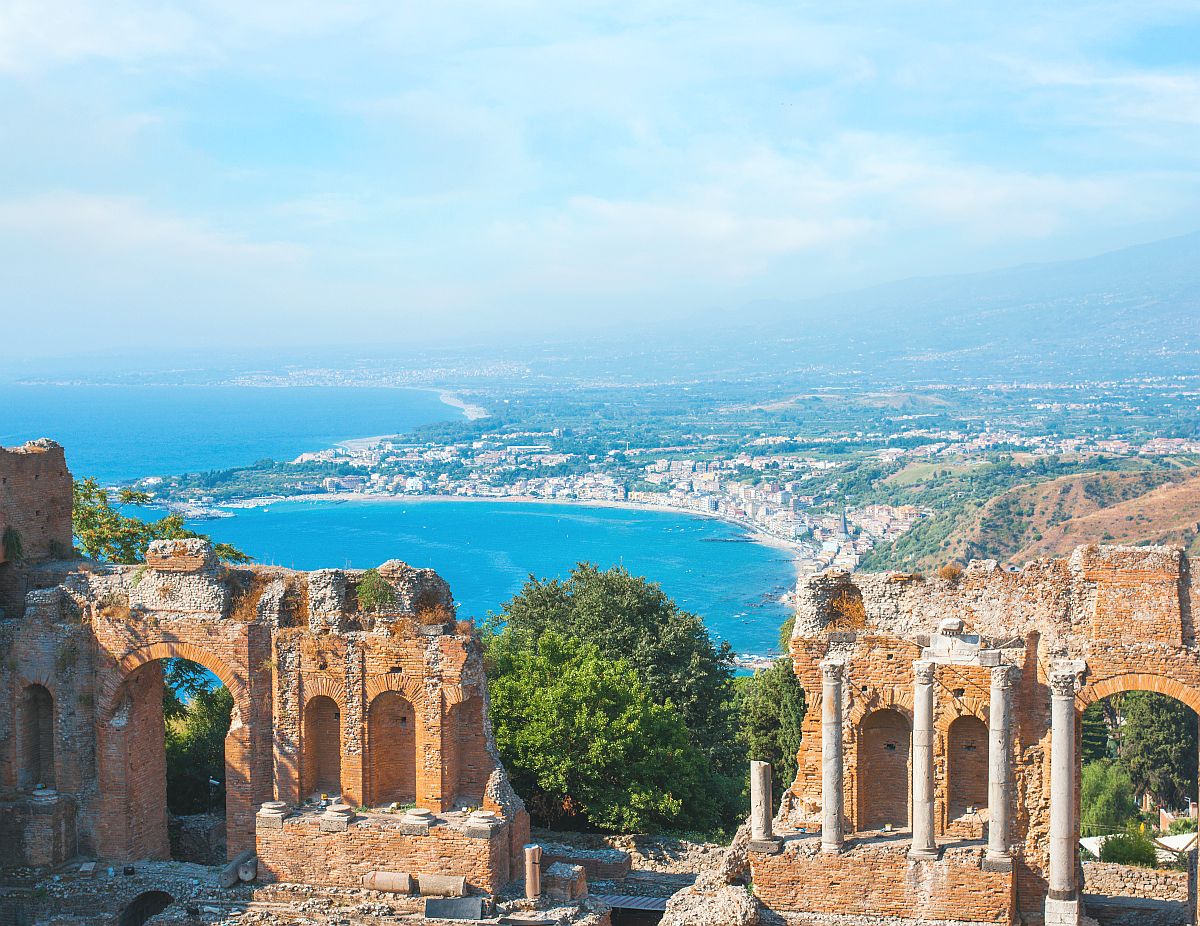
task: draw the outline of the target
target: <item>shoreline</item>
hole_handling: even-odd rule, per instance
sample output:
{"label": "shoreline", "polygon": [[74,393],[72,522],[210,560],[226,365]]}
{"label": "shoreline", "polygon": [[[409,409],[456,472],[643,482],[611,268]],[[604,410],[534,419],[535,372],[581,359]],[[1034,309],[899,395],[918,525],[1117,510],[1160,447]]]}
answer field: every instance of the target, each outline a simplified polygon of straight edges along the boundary
{"label": "shoreline", "polygon": [[746,532],[748,542],[753,542],[790,554],[792,569],[798,579],[803,574],[799,567],[799,549],[798,545],[766,533],[746,523],[714,513],[668,505],[660,505],[623,501],[564,498],[544,498],[533,496],[470,496],[421,494],[417,495],[380,495],[357,492],[326,492],[298,495],[255,497],[216,503],[211,507],[231,509],[265,508],[271,504],[287,502],[342,502],[401,503],[460,502],[471,503],[540,504],[656,512],[705,518],[734,526]]}

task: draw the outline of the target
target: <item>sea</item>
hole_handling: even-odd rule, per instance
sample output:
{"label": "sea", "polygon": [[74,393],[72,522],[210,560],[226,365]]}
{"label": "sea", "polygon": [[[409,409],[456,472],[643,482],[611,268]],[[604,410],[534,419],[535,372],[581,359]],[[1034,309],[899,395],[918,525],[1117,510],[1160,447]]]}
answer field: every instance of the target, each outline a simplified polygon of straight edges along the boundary
{"label": "sea", "polygon": [[[450,584],[461,614],[481,620],[500,610],[531,576],[565,578],[577,562],[622,566],[657,583],[685,609],[701,615],[714,638],[728,641],[739,654],[761,656],[777,653],[778,629],[790,614],[780,597],[795,584],[793,561],[788,552],[752,541],[742,528],[714,519],[668,512],[547,503],[435,500],[276,501],[263,507],[232,509],[233,517],[193,522],[190,526],[239,547],[260,562],[300,568],[368,567],[393,558],[436,569]],[[307,387],[0,385],[0,445],[12,446],[37,437],[54,438],[66,448],[68,464],[77,477],[94,476],[106,484],[147,476],[228,468],[266,459],[286,459],[355,438],[402,433],[423,424],[452,419],[462,414],[429,391],[391,388]]]}

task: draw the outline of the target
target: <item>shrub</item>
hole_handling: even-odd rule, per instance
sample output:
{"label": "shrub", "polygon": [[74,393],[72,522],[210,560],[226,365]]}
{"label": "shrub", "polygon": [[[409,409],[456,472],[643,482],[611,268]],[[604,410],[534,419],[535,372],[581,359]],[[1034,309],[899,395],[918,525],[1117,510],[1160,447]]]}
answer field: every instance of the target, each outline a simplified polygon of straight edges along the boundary
{"label": "shrub", "polygon": [[962,577],[964,573],[963,567],[958,562],[951,562],[940,567],[937,574],[939,578],[956,584]]}
{"label": "shrub", "polygon": [[11,562],[20,562],[24,557],[24,553],[22,539],[20,533],[11,525],[6,527],[3,533],[2,544],[5,558]]}
{"label": "shrub", "polygon": [[380,611],[395,603],[395,592],[377,569],[373,568],[365,571],[358,583],[356,589],[359,610],[366,612],[375,612]]}
{"label": "shrub", "polygon": [[1168,829],[1168,835],[1176,835],[1186,833],[1192,833],[1197,831],[1197,821],[1189,817],[1181,817],[1172,821]]}
{"label": "shrub", "polygon": [[1100,856],[1101,861],[1152,868],[1156,867],[1156,851],[1152,840],[1139,830],[1132,830],[1128,832],[1110,837],[1102,844]]}

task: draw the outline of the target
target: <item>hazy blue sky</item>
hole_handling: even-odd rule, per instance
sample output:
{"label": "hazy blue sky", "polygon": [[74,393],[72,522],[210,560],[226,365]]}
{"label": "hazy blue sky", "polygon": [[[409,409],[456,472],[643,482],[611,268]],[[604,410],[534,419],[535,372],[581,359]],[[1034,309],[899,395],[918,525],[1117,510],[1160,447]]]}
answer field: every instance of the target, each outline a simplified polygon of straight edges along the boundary
{"label": "hazy blue sky", "polygon": [[761,298],[790,299],[902,277],[1077,256],[1200,228],[1200,4],[1153,2],[920,3],[556,2],[353,2],[218,0],[177,4],[120,0],[8,0],[0,5],[0,356],[123,345],[252,343],[394,343],[457,330],[547,332],[645,319],[698,319]]}

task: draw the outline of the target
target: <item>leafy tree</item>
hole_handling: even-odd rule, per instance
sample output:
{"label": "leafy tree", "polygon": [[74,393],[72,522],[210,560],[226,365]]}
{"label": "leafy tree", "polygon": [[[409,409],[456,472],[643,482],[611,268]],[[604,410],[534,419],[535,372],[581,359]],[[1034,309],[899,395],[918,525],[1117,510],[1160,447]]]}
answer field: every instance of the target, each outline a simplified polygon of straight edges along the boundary
{"label": "leafy tree", "polygon": [[769,668],[757,671],[751,678],[739,679],[740,697],[738,703],[743,735],[750,760],[772,762],[774,790],[777,798],[795,777],[797,755],[801,741],[801,730],[806,708],[804,691],[795,675],[790,657],[784,657],[775,661]]}
{"label": "leafy tree", "polygon": [[[201,689],[194,692],[178,714],[167,718],[165,733],[168,807],[173,814],[194,814],[224,807],[225,789],[224,740],[230,725],[233,703],[232,695],[223,685],[210,689]],[[210,779],[221,783],[215,787],[210,784]]]}
{"label": "leafy tree", "polygon": [[1156,850],[1153,841],[1142,831],[1132,828],[1127,832],[1112,836],[1104,841],[1101,847],[1100,861],[1153,868],[1156,867]]}
{"label": "leafy tree", "polygon": [[672,704],[701,748],[721,772],[742,774],[744,761],[737,743],[736,722],[732,709],[732,650],[728,643],[714,644],[699,616],[679,608],[657,585],[618,566],[604,571],[592,564],[578,563],[566,581],[530,578],[522,589],[490,622],[493,629],[503,624],[510,631],[536,641],[546,630],[555,630],[572,639],[593,644],[602,655],[611,660],[623,659],[632,667],[657,705]]}
{"label": "leafy tree", "polygon": [[[81,550],[89,557],[125,564],[144,562],[147,547],[153,539],[211,539],[185,527],[182,516],[174,514],[149,522],[123,513],[112,506],[107,490],[101,487],[94,478],[74,481],[72,521],[73,532]],[[229,544],[215,542],[214,551],[221,560],[234,563],[251,562],[251,557]],[[150,504],[150,496],[124,487],[119,490],[117,500],[121,506],[138,506]]]}
{"label": "leafy tree", "polygon": [[587,825],[616,832],[715,824],[716,807],[705,786],[706,764],[681,718],[670,703],[659,705],[628,661],[606,658],[595,645],[563,630],[520,631],[509,628],[490,638],[486,648],[493,722],[497,744],[516,788],[527,797],[532,814],[541,823],[554,826]]}
{"label": "leafy tree", "polygon": [[1102,704],[1097,701],[1087,707],[1083,713],[1081,722],[1082,734],[1082,742],[1081,757],[1084,764],[1110,758],[1109,747],[1109,727],[1106,721]]}
{"label": "leafy tree", "polygon": [[1082,835],[1089,836],[1106,835],[1122,831],[1138,816],[1132,781],[1124,767],[1112,761],[1101,760],[1088,763],[1083,767],[1081,781],[1081,805],[1080,828]]}
{"label": "leafy tree", "polygon": [[1176,699],[1155,693],[1138,691],[1126,694],[1121,705],[1123,722],[1121,730],[1120,761],[1128,770],[1136,793],[1148,792],[1169,807],[1186,807],[1188,798],[1196,793],[1197,767],[1197,733],[1196,714]]}

